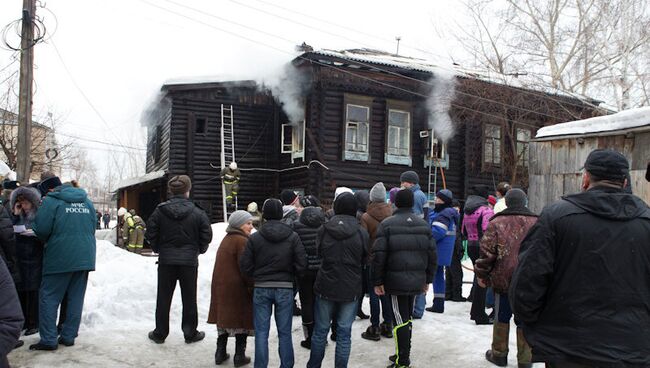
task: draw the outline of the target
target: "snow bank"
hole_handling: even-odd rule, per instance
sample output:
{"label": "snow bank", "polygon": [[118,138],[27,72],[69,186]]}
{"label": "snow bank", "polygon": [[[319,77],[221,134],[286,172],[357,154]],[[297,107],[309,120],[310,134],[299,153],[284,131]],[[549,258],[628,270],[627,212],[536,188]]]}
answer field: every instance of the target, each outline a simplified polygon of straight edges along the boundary
{"label": "snow bank", "polygon": [[611,115],[603,116],[563,123],[541,128],[537,133],[536,138],[542,138],[554,136],[574,135],[595,133],[636,128],[646,126],[650,126],[650,106],[622,111]]}

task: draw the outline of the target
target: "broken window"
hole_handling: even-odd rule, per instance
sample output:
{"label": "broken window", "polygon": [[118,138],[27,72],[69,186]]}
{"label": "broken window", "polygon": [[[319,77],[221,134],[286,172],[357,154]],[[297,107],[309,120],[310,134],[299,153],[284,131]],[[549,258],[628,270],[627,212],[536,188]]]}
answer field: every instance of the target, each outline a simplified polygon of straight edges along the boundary
{"label": "broken window", "polygon": [[345,138],[345,145],[344,160],[351,160],[368,161],[369,155],[369,117],[370,107],[352,104],[346,104],[346,111]]}
{"label": "broken window", "polygon": [[501,165],[501,126],[493,124],[485,124],[484,127],[483,138],[484,136],[483,145],[483,159],[484,163],[495,165]]}
{"label": "broken window", "polygon": [[301,158],[304,160],[305,156],[304,151],[305,129],[305,120],[296,124],[282,124],[281,139],[281,153],[291,153],[292,164],[295,159]]}
{"label": "broken window", "polygon": [[198,134],[205,134],[207,131],[207,119],[203,117],[197,117],[195,123],[195,132]]}
{"label": "broken window", "polygon": [[157,164],[160,160],[161,156],[162,132],[162,125],[156,125],[154,135],[152,141],[153,145],[152,150],[152,154],[153,162]]}
{"label": "broken window", "polygon": [[516,161],[518,166],[524,167],[528,167],[529,152],[529,142],[531,138],[532,133],[530,129],[524,128],[516,128],[516,150],[517,156]]}

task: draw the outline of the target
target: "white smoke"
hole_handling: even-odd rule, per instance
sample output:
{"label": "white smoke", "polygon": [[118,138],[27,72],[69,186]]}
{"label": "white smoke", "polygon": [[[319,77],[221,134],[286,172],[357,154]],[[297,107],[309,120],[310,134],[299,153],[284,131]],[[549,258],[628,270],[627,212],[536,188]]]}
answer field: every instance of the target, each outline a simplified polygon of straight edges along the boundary
{"label": "white smoke", "polygon": [[291,63],[288,63],[283,66],[279,72],[267,77],[263,78],[262,83],[265,87],[270,88],[273,96],[277,102],[281,105],[291,124],[297,124],[305,119],[305,94],[309,85],[309,81],[306,75],[298,69]]}
{"label": "white smoke", "polygon": [[437,71],[429,82],[433,85],[426,103],[428,111],[428,122],[429,128],[433,130],[436,136],[444,143],[448,142],[453,136],[455,132],[455,127],[449,113],[455,96],[456,77],[452,72]]}

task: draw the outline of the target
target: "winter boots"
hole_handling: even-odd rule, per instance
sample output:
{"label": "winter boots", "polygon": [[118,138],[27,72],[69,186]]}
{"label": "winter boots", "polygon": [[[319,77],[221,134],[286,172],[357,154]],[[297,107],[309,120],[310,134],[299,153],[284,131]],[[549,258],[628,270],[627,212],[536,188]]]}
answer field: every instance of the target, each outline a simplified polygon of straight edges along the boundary
{"label": "winter boots", "polygon": [[380,332],[380,328],[377,326],[372,326],[372,325],[368,327],[366,331],[361,334],[362,338],[373,341],[379,341],[381,338]]}
{"label": "winter boots", "polygon": [[226,334],[222,334],[218,336],[217,343],[217,348],[215,354],[215,364],[218,365],[222,364],[225,361],[231,356],[226,352],[227,342],[229,336],[226,332]]}
{"label": "winter boots", "polygon": [[236,334],[236,343],[235,354],[233,358],[233,362],[235,367],[240,367],[248,364],[251,362],[251,358],[246,356],[245,355],[246,346],[247,342],[247,334]]}
{"label": "winter boots", "polygon": [[311,340],[313,333],[313,323],[302,324],[303,328],[304,338],[306,339],[300,342],[301,347],[308,349],[311,349]]}
{"label": "winter boots", "polygon": [[441,297],[435,297],[433,301],[433,303],[431,307],[429,307],[425,308],[425,310],[430,312],[437,313],[444,313],[444,303],[445,299]]}
{"label": "winter boots", "polygon": [[[493,326],[493,334],[492,349],[486,351],[485,359],[498,366],[503,367],[507,366],[508,345],[509,337],[509,330],[510,324],[508,323],[495,322]],[[517,328],[517,359],[519,368],[529,368],[533,365],[531,364],[532,356],[531,349],[525,339],[521,328]]]}
{"label": "winter boots", "polygon": [[393,328],[392,323],[388,322],[382,322],[379,326],[381,336],[388,338],[393,338]]}

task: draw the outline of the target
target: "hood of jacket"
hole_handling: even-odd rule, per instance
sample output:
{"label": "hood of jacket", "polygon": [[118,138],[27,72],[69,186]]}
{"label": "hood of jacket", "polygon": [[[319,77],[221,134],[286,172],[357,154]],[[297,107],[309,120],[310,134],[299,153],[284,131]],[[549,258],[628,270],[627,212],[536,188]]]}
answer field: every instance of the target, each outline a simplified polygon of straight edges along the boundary
{"label": "hood of jacket", "polygon": [[47,196],[51,197],[70,203],[84,202],[87,198],[86,191],[80,188],[76,188],[68,184],[64,184],[58,187],[53,191],[48,193]]}
{"label": "hood of jacket", "polygon": [[10,198],[10,205],[12,210],[15,206],[16,200],[18,196],[22,195],[24,198],[30,202],[35,210],[40,206],[41,199],[40,192],[34,188],[22,186],[12,191]]}
{"label": "hood of jacket", "polygon": [[488,206],[488,202],[485,198],[478,196],[474,195],[470,195],[467,199],[465,204],[464,211],[465,214],[471,214],[475,212],[479,207],[484,206]]}
{"label": "hood of jacket", "polygon": [[358,221],[355,217],[347,215],[334,215],[324,226],[326,231],[333,237],[338,240],[346,239],[350,237],[359,229],[359,225]]}
{"label": "hood of jacket", "polygon": [[309,227],[315,228],[319,227],[325,223],[326,221],[324,213],[320,207],[307,207],[302,210],[300,216],[299,221],[303,224]]}
{"label": "hood of jacket", "polygon": [[393,210],[390,204],[383,202],[370,202],[367,209],[366,213],[373,218],[378,222],[380,222],[389,217],[393,214]]}
{"label": "hood of jacket", "polygon": [[415,193],[416,191],[421,190],[421,186],[418,184],[414,184],[414,185],[409,188],[409,189]]}
{"label": "hood of jacket", "polygon": [[167,217],[176,220],[181,219],[189,215],[193,210],[195,206],[189,199],[177,197],[176,198],[172,197],[172,198],[165,202],[159,205],[161,212]]}
{"label": "hood of jacket", "polygon": [[279,242],[286,239],[293,233],[293,229],[289,226],[283,223],[278,220],[269,220],[260,228],[259,233],[267,240],[273,243]]}
{"label": "hood of jacket", "polygon": [[296,207],[292,205],[283,205],[282,209],[283,211],[283,217],[285,217],[292,212],[297,212],[296,209]]}
{"label": "hood of jacket", "polygon": [[639,198],[631,194],[626,193],[623,189],[610,188],[606,187],[596,187],[584,192],[563,197],[563,199],[590,213],[603,218],[625,221],[638,217],[645,212],[648,213],[648,206]]}

